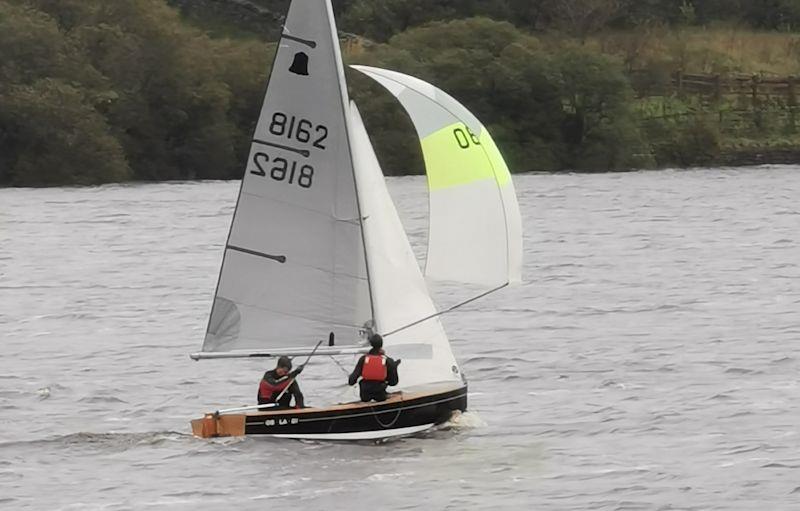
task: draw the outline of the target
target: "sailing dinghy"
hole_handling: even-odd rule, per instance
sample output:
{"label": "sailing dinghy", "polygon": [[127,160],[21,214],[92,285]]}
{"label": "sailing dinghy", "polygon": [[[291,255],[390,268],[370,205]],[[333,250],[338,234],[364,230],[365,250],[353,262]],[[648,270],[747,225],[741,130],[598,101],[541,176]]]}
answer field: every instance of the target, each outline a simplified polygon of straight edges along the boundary
{"label": "sailing dinghy", "polygon": [[[448,420],[455,410],[467,410],[467,384],[455,358],[420,269],[388,191],[384,177],[356,105],[349,100],[330,0],[294,0],[289,8],[251,148],[227,242],[202,352],[191,355],[194,360],[251,357],[352,355],[368,352],[367,338],[373,333],[383,334],[386,353],[401,361],[399,385],[385,402],[357,402],[299,409],[276,409],[261,405],[216,411],[191,422],[194,435],[201,437],[254,435],[321,440],[378,439],[417,433]],[[484,126],[463,106],[433,85],[403,74],[375,68],[356,67],[394,93],[409,114],[421,139],[430,193],[430,235],[425,274],[429,277],[486,286],[481,296],[519,280],[521,261],[520,215],[508,169]],[[316,348],[314,340],[329,337],[328,347]]]}

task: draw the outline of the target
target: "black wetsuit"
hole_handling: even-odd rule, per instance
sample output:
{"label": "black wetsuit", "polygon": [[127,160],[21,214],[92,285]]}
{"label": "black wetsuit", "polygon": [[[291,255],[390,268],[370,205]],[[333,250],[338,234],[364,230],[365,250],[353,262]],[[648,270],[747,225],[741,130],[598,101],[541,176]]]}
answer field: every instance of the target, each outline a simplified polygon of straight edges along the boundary
{"label": "black wetsuit", "polygon": [[[387,398],[386,387],[397,385],[398,381],[397,362],[390,357],[386,357],[386,365],[387,373],[386,380],[382,382],[378,381],[367,381],[362,379],[359,381],[360,397],[362,401],[367,402],[371,400],[380,401],[385,401]],[[365,356],[361,355],[354,370],[350,375],[348,381],[349,385],[353,385],[358,381],[362,374],[363,367]],[[382,349],[372,348],[369,353],[371,355],[384,355]]]}
{"label": "black wetsuit", "polygon": [[[289,385],[287,390],[283,394],[278,402],[278,407],[283,408],[289,408],[292,397],[295,399],[295,406],[298,408],[304,408],[304,397],[296,380]],[[290,378],[294,378],[299,372],[298,370],[281,377],[276,374],[275,370],[270,370],[264,374],[263,379],[266,383],[268,387],[275,387],[279,386]],[[262,386],[260,386],[258,394],[258,405],[264,404],[273,403],[282,390],[273,391],[269,396],[262,396]]]}

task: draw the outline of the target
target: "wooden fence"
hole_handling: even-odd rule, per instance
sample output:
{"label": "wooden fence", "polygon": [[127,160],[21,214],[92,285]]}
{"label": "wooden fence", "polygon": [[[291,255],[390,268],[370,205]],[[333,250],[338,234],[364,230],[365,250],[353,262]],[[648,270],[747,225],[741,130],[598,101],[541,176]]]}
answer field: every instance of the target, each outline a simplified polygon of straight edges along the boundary
{"label": "wooden fence", "polygon": [[783,77],[773,77],[758,75],[730,75],[692,74],[679,71],[672,73],[668,79],[656,77],[651,73],[645,70],[635,70],[630,73],[632,82],[640,97],[651,96],[673,95],[682,96],[687,94],[700,95],[710,100],[719,100],[726,96],[748,97],[752,101],[757,102],[762,99],[773,98],[783,98],[788,106],[797,106],[798,78],[793,76]]}
{"label": "wooden fence", "polygon": [[676,97],[680,98],[695,97],[694,101],[685,102],[659,101],[654,104],[641,103],[640,118],[646,124],[661,120],[700,119],[717,125],[721,133],[736,136],[763,136],[769,133],[796,133],[800,119],[800,107],[796,98],[800,84],[797,77],[770,77],[758,75],[727,75],[693,74],[678,72],[659,79],[646,71],[633,71],[631,75],[631,81],[640,98]]}

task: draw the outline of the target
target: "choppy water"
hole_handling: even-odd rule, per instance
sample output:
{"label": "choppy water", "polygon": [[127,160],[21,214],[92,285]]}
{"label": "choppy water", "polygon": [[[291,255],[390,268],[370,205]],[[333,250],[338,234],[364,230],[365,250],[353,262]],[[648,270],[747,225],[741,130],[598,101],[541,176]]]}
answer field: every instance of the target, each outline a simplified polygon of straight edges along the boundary
{"label": "choppy water", "polygon": [[[280,505],[300,509],[620,509],[800,510],[800,353],[800,168],[777,167],[595,175],[519,176],[516,181],[525,223],[527,284],[489,297],[446,319],[457,355],[471,382],[470,411],[453,429],[382,445],[325,444],[261,440],[197,440],[188,435],[188,419],[210,409],[251,401],[264,364],[250,361],[194,363],[186,356],[200,345],[238,184],[223,182],[0,191],[0,509],[262,509]],[[416,177],[389,182],[415,244],[424,241],[424,184]],[[310,366],[302,377],[309,401],[336,398],[344,374],[331,364]],[[455,297],[459,290],[444,288],[439,296]]]}

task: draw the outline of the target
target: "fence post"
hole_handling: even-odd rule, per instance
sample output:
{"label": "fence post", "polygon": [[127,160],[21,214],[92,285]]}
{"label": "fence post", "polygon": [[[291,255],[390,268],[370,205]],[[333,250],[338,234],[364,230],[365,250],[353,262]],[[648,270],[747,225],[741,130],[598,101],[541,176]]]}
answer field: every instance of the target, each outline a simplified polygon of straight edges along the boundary
{"label": "fence post", "polygon": [[753,111],[754,117],[754,123],[757,128],[760,129],[763,127],[762,113],[760,107],[760,103],[758,93],[759,80],[759,76],[754,74],[751,81],[751,103]]}
{"label": "fence post", "polygon": [[796,130],[796,107],[795,82],[795,76],[789,76],[787,80],[787,85],[788,95],[787,100],[789,112],[789,123],[790,121],[789,131],[793,134]]}

